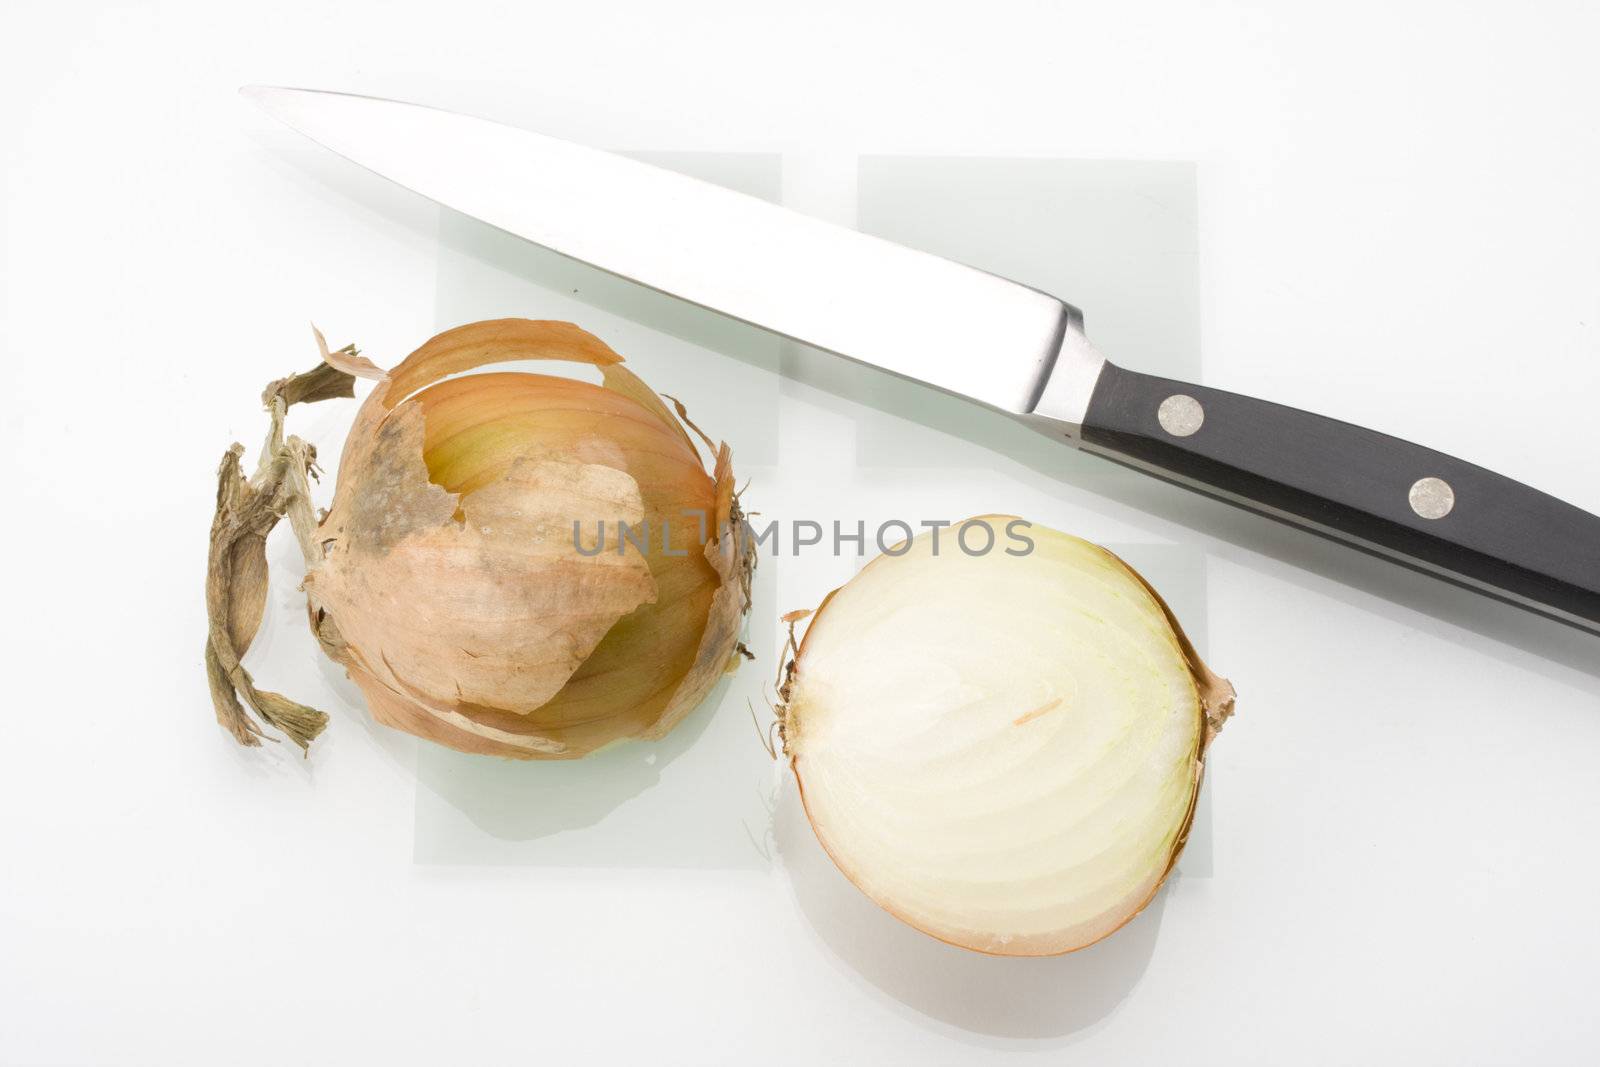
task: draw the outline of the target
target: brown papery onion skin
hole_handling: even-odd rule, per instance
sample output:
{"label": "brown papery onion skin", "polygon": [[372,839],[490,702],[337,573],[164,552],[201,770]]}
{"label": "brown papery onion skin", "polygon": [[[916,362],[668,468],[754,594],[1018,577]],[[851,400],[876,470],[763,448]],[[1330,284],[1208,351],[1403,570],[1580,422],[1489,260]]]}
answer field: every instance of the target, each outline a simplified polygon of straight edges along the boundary
{"label": "brown papery onion skin", "polygon": [[[324,556],[305,581],[313,629],[329,655],[346,667],[378,721],[462,751],[527,759],[579,757],[620,739],[661,737],[697,705],[734,661],[754,562],[734,492],[730,449],[714,446],[709,472],[684,424],[602,341],[569,323],[507,319],[475,323],[439,334],[394,368],[364,401],[344,448],[333,505],[316,532]],[[602,384],[526,372],[466,373],[488,365],[527,360],[567,361],[599,368]],[[650,531],[649,549],[617,551],[619,520]],[[575,521],[587,546],[605,523],[605,552],[586,556],[573,543]]]}

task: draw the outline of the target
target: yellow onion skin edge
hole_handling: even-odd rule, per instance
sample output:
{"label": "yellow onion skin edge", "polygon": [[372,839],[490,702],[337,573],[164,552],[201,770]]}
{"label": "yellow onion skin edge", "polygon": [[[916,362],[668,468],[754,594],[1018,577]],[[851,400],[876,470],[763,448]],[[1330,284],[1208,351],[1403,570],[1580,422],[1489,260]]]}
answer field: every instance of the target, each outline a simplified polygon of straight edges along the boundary
{"label": "yellow onion skin edge", "polygon": [[[806,633],[796,644],[791,637],[792,655],[782,670],[777,709],[780,743],[809,823],[821,848],[842,874],[884,911],[927,936],[957,948],[997,957],[1044,957],[1066,955],[1099,943],[1131,922],[1153,901],[1178,861],[1192,831],[1209,746],[1235,709],[1236,693],[1231,682],[1212,671],[1200,657],[1168,604],[1142,575],[1108,549],[1031,523],[1034,530],[1069,539],[1091,550],[1136,583],[1149,596],[1164,617],[1193,682],[1197,698],[1197,738],[1192,755],[1193,775],[1187,805],[1162,869],[1123,897],[1127,905],[1102,910],[1117,918],[1081,935],[1077,928],[1043,937],[1010,939],[1002,946],[984,942],[982,937],[957,937],[948,931],[930,930],[891,900],[866,888],[863,876],[819,828],[818,815],[806,790],[803,753],[795,735],[804,728],[794,699],[808,642],[830,605],[849,583],[828,593],[815,610],[792,612],[784,617],[792,630],[802,619],[807,621]],[[1009,515],[986,515],[950,524],[952,531],[966,522],[982,522],[1001,529],[1018,517]],[[858,579],[871,568],[890,564],[899,556],[884,553],[858,572]]]}
{"label": "yellow onion skin edge", "polygon": [[[577,758],[622,739],[660,737],[703,700],[720,677],[736,663],[739,631],[749,604],[749,572],[755,562],[733,491],[731,453],[725,444],[714,450],[715,467],[706,477],[714,513],[704,548],[706,559],[720,580],[695,654],[659,714],[650,722],[619,722],[613,730],[602,720],[579,730],[544,734],[512,715],[495,712],[499,727],[476,718],[471,706],[437,698],[405,682],[405,667],[353,644],[339,627],[338,578],[327,566],[311,569],[306,582],[311,626],[327,654],[348,669],[377,721],[464,752],[524,759]],[[569,323],[508,319],[471,324],[437,335],[389,372],[365,400],[352,427],[339,468],[340,491],[319,529],[326,557],[340,552],[339,538],[356,506],[361,476],[383,462],[384,432],[397,418],[418,424],[410,432],[420,436],[420,415],[413,398],[436,381],[489,364],[534,359],[587,363],[600,368],[604,389],[634,405],[642,418],[655,420],[701,464],[689,434],[657,395],[622,365],[622,357],[592,335]],[[406,442],[400,454],[417,467],[407,472],[406,491],[427,496],[425,522],[436,522],[447,507],[454,511],[457,499],[429,481],[418,440]],[[575,669],[605,634],[604,629],[575,656]]]}

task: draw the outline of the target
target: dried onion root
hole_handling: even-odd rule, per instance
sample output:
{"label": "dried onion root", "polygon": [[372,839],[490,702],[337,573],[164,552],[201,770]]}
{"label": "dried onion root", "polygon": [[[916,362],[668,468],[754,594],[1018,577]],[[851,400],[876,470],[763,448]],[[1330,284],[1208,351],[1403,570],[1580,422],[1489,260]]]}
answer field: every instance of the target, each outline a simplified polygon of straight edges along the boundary
{"label": "dried onion root", "polygon": [[[822,603],[785,671],[779,710],[780,736],[815,834],[843,873],[877,903],[910,925],[951,944],[998,955],[1052,955],[1083,948],[1121,927],[1149,902],[1175,862],[1190,829],[1207,746],[1233,708],[1233,687],[1204,667],[1164,603],[1136,572],[1104,549],[1043,527],[1030,526],[1031,553],[959,551],[949,530],[938,553],[932,534],[913,539],[902,555],[883,554]],[[1011,517],[972,519],[1006,530]]]}
{"label": "dried onion root", "polygon": [[[698,704],[736,660],[754,560],[735,492],[730,449],[701,435],[715,462],[709,473],[684,424],[601,340],[569,323],[507,319],[475,323],[439,334],[387,374],[349,349],[321,353],[348,393],[351,373],[379,380],[359,411],[342,455],[333,505],[320,523],[295,522],[308,565],[305,583],[312,628],[326,654],[346,667],[378,721],[462,751],[522,758],[574,758],[621,739],[661,737]],[[601,384],[533,373],[465,373],[493,363],[555,359],[599,368]],[[243,685],[212,673],[219,718],[245,743],[258,743],[260,730],[236,708]],[[249,642],[226,633],[236,597],[210,597],[213,636],[222,631],[235,664]],[[322,727],[321,712],[295,730],[250,699],[259,716],[305,747]],[[290,514],[310,515],[307,494],[290,484],[278,494],[298,502]],[[617,524],[624,522],[644,540],[624,543]],[[590,545],[599,537],[602,552],[579,551],[577,529]],[[213,563],[235,549],[219,547],[214,525]]]}

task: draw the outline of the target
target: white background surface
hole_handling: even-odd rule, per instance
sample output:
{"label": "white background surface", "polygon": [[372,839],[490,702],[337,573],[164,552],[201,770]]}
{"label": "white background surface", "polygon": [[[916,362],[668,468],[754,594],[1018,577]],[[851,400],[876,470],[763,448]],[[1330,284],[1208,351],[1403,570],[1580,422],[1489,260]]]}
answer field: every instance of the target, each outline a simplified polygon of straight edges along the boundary
{"label": "white background surface", "polygon": [[[459,313],[540,314],[538,264],[500,261],[464,222],[306,148],[233,97],[242,82],[309,84],[426,100],[621,150],[776,156],[781,198],[828,216],[866,216],[864,156],[1192,163],[1197,292],[1191,327],[1205,380],[1417,438],[1600,511],[1595,397],[1600,394],[1600,69],[1591,61],[1600,15],[1582,4],[1178,4],[291,4],[8,4],[0,18],[5,221],[3,303],[7,687],[0,773],[0,1063],[852,1062],[1591,1062],[1600,802],[1600,646],[1595,640],[1241,513],[1062,454],[938,398],[880,392],[750,333],[725,333],[615,293],[563,304],[563,313],[606,328],[655,385],[686,392],[714,372],[723,426],[773,516],[868,517],[1013,510],[1145,553],[1197,607],[1210,660],[1240,685],[1241,710],[1214,750],[1201,838],[1155,905],[1109,942],[1062,960],[992,961],[934,944],[877,912],[829,869],[742,718],[772,661],[776,612],[813,603],[856,565],[822,556],[765,566],[750,632],[764,659],[656,751],[574,767],[472,766],[376,727],[305,634],[286,545],[253,666],[264,682],[334,713],[311,758],[237,750],[212,722],[200,665],[204,537],[221,447],[261,433],[253,396],[265,381],[308,362],[306,318],[390,363]],[[1027,247],[1021,267],[1092,277],[1109,248]],[[352,409],[328,404],[294,423],[331,453]],[[706,792],[747,788],[723,808]],[[701,748],[717,765],[685,775]]]}

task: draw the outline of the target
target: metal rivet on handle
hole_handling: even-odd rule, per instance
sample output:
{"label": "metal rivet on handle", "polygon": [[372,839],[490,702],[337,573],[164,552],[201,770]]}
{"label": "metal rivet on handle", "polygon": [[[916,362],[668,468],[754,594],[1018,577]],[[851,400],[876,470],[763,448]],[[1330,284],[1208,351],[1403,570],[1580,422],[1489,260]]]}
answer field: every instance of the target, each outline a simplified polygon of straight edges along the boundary
{"label": "metal rivet on handle", "polygon": [[1183,394],[1176,394],[1166,398],[1158,408],[1158,421],[1163,430],[1175,437],[1187,437],[1198,431],[1204,422],[1205,415],[1203,407],[1197,399]]}
{"label": "metal rivet on handle", "polygon": [[1443,518],[1451,512],[1455,503],[1455,496],[1452,487],[1443,479],[1436,477],[1425,477],[1415,482],[1409,491],[1408,498],[1413,511],[1421,518],[1432,520]]}

